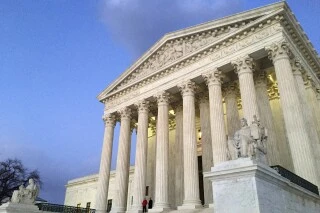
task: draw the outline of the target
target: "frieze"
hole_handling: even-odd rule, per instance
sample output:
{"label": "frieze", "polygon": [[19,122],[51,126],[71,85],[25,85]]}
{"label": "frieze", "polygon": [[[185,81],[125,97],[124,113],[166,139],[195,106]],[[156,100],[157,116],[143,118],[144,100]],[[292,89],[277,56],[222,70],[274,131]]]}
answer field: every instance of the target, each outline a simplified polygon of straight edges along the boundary
{"label": "frieze", "polygon": [[282,30],[281,24],[279,22],[279,16],[275,16],[272,20],[268,20],[264,23],[259,23],[258,27],[252,27],[251,30],[247,31],[246,30],[239,34],[235,35],[231,38],[226,38],[220,41],[217,40],[217,43],[212,46],[208,47],[197,53],[193,56],[186,59],[165,69],[161,69],[148,78],[143,79],[142,81],[108,98],[107,97],[107,102],[108,108],[124,102],[137,95],[140,94],[137,89],[145,85],[153,82],[161,78],[179,70],[184,67],[194,63],[204,58],[208,57],[210,61],[216,61],[222,58],[240,50],[261,40]]}
{"label": "frieze", "polygon": [[169,64],[179,59],[184,56],[190,55],[194,52],[209,44],[210,44],[219,39],[223,36],[227,35],[245,26],[247,22],[242,22],[242,24],[236,24],[232,26],[224,27],[219,28],[221,29],[216,29],[177,39],[166,42],[157,52],[150,56],[148,60],[141,65],[119,85],[115,88],[112,92],[116,91],[124,87],[130,83],[137,81],[144,77]]}

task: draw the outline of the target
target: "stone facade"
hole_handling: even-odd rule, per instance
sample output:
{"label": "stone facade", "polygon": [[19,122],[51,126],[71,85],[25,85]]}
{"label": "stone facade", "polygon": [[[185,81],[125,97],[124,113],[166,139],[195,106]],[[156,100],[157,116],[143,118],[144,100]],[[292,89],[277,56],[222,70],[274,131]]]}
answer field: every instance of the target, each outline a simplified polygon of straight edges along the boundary
{"label": "stone facade", "polygon": [[[97,212],[105,212],[108,195],[108,184],[110,169],[110,160],[114,123],[120,120],[121,127],[119,141],[119,148],[115,181],[116,193],[111,212],[141,212],[141,200],[145,195],[145,187],[149,186],[150,193],[155,200],[153,212],[161,212],[167,209],[193,209],[201,207],[201,203],[212,204],[212,200],[207,191],[203,192],[199,188],[202,182],[202,172],[213,166],[218,165],[234,158],[228,147],[228,139],[240,125],[237,121],[242,117],[246,118],[250,126],[255,115],[268,130],[269,141],[267,145],[268,161],[269,165],[280,165],[313,183],[320,186],[320,175],[317,167],[319,160],[319,112],[320,70],[320,61],[316,52],[285,2],[280,2],[165,35],[144,55],[101,93],[98,98],[104,105],[105,135],[101,160],[96,201]],[[126,201],[128,197],[129,159],[131,136],[130,129],[137,127],[136,172],[134,176],[134,209],[129,208]],[[198,164],[199,155],[202,156],[202,165]],[[206,101],[209,106],[200,105]],[[310,110],[316,115],[311,117]],[[198,132],[202,133],[200,141]],[[204,168],[199,174],[200,167]]]}

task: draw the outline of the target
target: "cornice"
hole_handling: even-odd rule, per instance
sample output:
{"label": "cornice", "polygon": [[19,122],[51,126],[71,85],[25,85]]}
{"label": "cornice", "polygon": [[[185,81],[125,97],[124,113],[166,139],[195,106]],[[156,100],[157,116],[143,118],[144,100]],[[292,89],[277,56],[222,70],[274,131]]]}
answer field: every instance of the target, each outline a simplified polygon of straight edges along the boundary
{"label": "cornice", "polygon": [[[223,54],[230,54],[235,51],[235,45],[238,41],[242,42],[239,48],[245,47],[251,44],[254,41],[246,40],[246,38],[256,33],[261,31],[261,33],[257,35],[257,39],[263,39],[271,34],[268,32],[263,30],[279,22],[282,17],[280,16],[281,10],[279,10],[248,24],[245,28],[242,28],[235,31],[220,39],[213,43],[198,50],[193,54],[171,64],[161,69],[157,70],[153,73],[143,78],[137,83],[131,84],[117,92],[111,93],[105,98],[108,98],[107,103],[115,99],[121,98],[122,102],[131,97],[139,94],[137,89],[148,83],[151,83],[180,69],[196,62],[208,56],[215,57],[219,54],[219,51],[224,51]],[[274,31],[279,31],[278,27],[281,25],[277,26],[274,26]],[[133,93],[130,95],[126,95],[130,92]]]}
{"label": "cornice", "polygon": [[[283,3],[281,7],[253,21],[248,23],[242,27],[234,28],[231,30],[232,26],[226,29],[230,30],[218,38],[211,43],[208,43],[198,48],[191,54],[181,56],[178,60],[172,61],[157,69],[153,70],[145,75],[141,75],[140,78],[128,83],[112,93],[110,90],[106,90],[98,96],[100,101],[106,101],[112,105],[114,101],[119,99],[123,102],[135,96],[140,94],[138,89],[161,78],[196,62],[208,56],[212,58],[219,54],[219,51],[227,52],[230,54],[235,51],[234,44],[241,41],[241,46],[245,47],[247,41],[250,46],[250,41],[245,39],[253,34],[261,32],[258,39],[263,39],[269,36],[267,31],[263,32],[263,29],[267,28],[272,25],[274,25],[274,32],[281,31],[291,36],[300,49],[303,56],[313,68],[313,70],[320,70],[315,68],[320,67],[319,60],[318,60],[313,63],[309,61],[314,59],[316,52],[309,51],[306,48],[312,48],[311,44],[303,49],[300,44],[304,44],[307,37],[300,32],[298,37],[296,30],[292,31],[295,27],[297,25],[296,20],[292,14],[286,3]],[[162,45],[168,44],[171,40],[163,40]],[[127,76],[132,73],[132,66],[127,72],[126,70]],[[166,38],[167,39],[169,35],[174,35],[172,39],[178,36],[174,34],[168,34]],[[313,57],[306,55],[309,52],[314,55]],[[137,63],[142,60],[140,58]],[[214,30],[212,27],[210,31]],[[111,93],[106,94],[107,91]]]}
{"label": "cornice", "polygon": [[299,23],[287,4],[286,5],[285,9],[284,18],[282,24],[284,27],[285,31],[290,38],[291,38],[301,54],[308,64],[316,74],[316,78],[320,79],[320,63],[319,56],[317,52],[310,41],[308,37]]}
{"label": "cornice", "polygon": [[165,35],[139,59],[128,69],[121,75],[102,92],[101,92],[97,98],[102,101],[106,98],[106,94],[108,94],[121,82],[127,77],[136,69],[144,63],[149,58],[154,54],[164,45],[176,39],[182,39],[189,36],[195,36],[200,33],[201,34],[210,31],[214,31],[218,32],[222,30],[228,30],[228,25],[233,25],[237,24],[240,26],[243,22],[247,22],[247,23],[263,16],[265,16],[280,8],[283,8],[286,3],[284,2],[277,3],[254,9],[240,13],[218,19],[191,27],[174,32],[169,33]]}

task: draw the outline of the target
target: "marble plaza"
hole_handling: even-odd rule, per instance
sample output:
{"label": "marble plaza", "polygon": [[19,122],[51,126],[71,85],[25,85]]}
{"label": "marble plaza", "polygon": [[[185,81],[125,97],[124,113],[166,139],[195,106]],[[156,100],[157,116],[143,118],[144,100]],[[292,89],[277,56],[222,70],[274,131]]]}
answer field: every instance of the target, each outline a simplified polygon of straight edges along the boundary
{"label": "marble plaza", "polygon": [[[148,212],[159,212],[176,209],[187,212],[193,209],[206,208],[220,205],[214,198],[222,202],[228,202],[216,194],[220,189],[216,191],[212,190],[212,185],[216,186],[222,171],[229,173],[239,161],[238,156],[251,157],[249,148],[236,148],[234,140],[239,130],[244,128],[245,124],[240,122],[240,118],[246,118],[248,126],[257,123],[265,128],[268,141],[262,146],[258,162],[243,162],[237,171],[243,172],[250,168],[253,174],[263,174],[270,179],[261,185],[261,190],[267,190],[268,181],[278,180],[275,189],[282,190],[284,185],[295,189],[280,192],[287,198],[282,201],[284,206],[291,200],[291,196],[307,197],[306,208],[312,203],[316,203],[309,212],[316,212],[320,202],[317,196],[311,195],[273,173],[267,165],[279,165],[320,187],[320,140],[320,63],[318,55],[286,3],[281,2],[230,16],[167,34],[156,43],[117,79],[99,94],[98,98],[105,106],[103,117],[105,128],[99,175],[95,179],[94,191],[90,199],[93,208],[100,212],[106,212],[108,200],[112,199],[111,212],[142,212],[141,202],[145,197],[154,199],[154,208]],[[137,134],[137,139],[134,170],[129,182],[131,138],[133,132]],[[112,147],[115,140],[118,144],[116,172],[110,177]],[[120,121],[120,138],[114,138],[114,126]],[[257,185],[266,179],[253,180],[250,176],[248,180]],[[266,205],[272,206],[277,199]],[[108,185],[112,177],[112,186]],[[208,177],[203,179],[203,172]],[[258,195],[258,200],[265,197]],[[229,212],[220,210],[215,212]],[[244,169],[243,165],[249,166]]]}

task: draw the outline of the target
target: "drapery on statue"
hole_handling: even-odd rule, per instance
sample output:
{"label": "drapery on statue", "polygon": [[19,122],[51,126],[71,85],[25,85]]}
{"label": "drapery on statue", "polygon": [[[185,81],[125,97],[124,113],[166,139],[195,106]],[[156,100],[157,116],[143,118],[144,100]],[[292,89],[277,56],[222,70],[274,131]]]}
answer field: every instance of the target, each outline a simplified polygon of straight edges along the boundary
{"label": "drapery on statue", "polygon": [[259,121],[254,114],[252,123],[249,127],[246,118],[241,118],[241,130],[236,131],[233,139],[228,138],[228,146],[229,156],[236,156],[236,158],[245,157],[249,157],[257,160],[266,164],[267,164],[266,155],[267,151],[266,147],[267,137],[267,129],[261,126]]}
{"label": "drapery on statue", "polygon": [[33,179],[29,179],[29,183],[27,187],[25,188],[22,184],[19,188],[19,190],[15,190],[13,193],[11,200],[12,203],[32,204],[34,204],[35,200],[38,195],[39,189],[37,185],[35,183]]}

